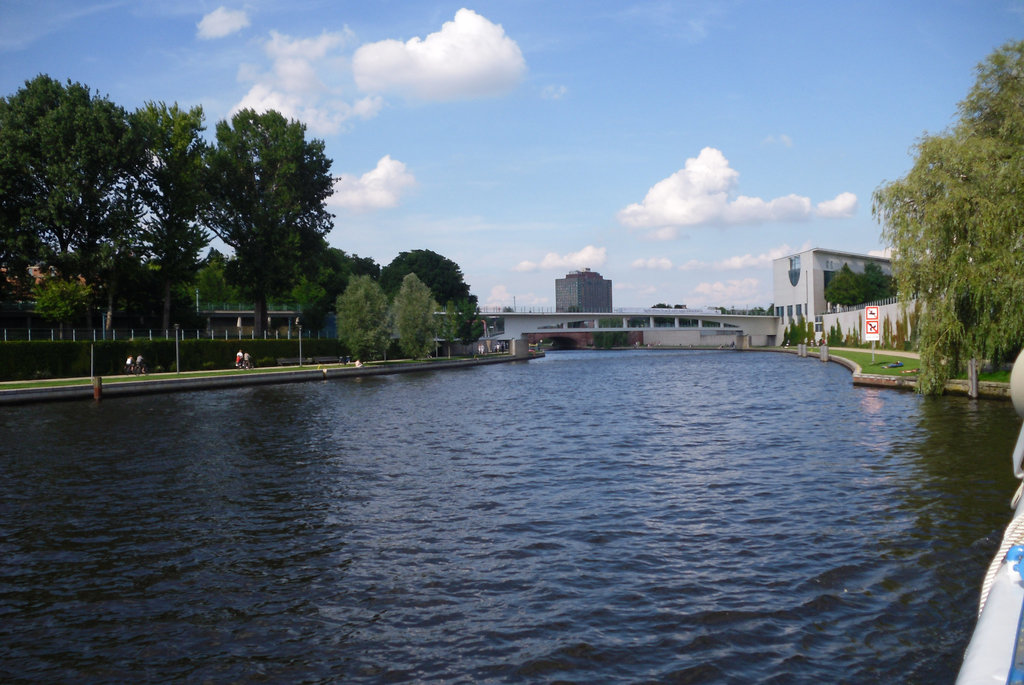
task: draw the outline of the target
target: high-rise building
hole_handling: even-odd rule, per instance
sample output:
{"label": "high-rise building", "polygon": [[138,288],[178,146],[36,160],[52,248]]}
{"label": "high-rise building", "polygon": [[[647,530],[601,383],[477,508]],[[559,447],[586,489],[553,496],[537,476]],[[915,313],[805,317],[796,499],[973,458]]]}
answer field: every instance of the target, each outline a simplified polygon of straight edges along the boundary
{"label": "high-rise building", "polygon": [[587,268],[582,271],[572,271],[563,278],[556,279],[555,286],[556,312],[612,312],[612,281],[604,278],[598,273]]}

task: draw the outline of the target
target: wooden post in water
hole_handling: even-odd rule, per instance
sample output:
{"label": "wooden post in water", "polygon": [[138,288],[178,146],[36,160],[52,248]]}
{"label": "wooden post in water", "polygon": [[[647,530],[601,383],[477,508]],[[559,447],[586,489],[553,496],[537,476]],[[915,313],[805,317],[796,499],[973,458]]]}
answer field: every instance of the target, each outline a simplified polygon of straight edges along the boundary
{"label": "wooden post in water", "polygon": [[102,396],[102,378],[99,376],[92,376],[93,392],[93,396],[95,401],[100,401]]}

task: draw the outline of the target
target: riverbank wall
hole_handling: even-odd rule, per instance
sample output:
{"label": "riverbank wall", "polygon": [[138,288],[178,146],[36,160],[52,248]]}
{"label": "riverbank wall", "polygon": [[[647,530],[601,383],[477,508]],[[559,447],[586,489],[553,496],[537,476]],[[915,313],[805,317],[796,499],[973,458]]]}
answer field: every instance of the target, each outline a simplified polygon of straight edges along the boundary
{"label": "riverbank wall", "polygon": [[93,400],[128,397],[148,394],[181,392],[249,386],[340,380],[373,376],[449,370],[477,366],[528,361],[543,353],[528,356],[498,355],[471,359],[445,360],[433,360],[421,362],[397,362],[356,367],[351,365],[327,365],[284,370],[230,374],[212,372],[208,375],[181,377],[172,373],[134,379],[119,378],[117,382],[103,383],[103,379],[78,379],[76,384],[29,388],[0,388],[0,405],[10,405],[60,401]]}

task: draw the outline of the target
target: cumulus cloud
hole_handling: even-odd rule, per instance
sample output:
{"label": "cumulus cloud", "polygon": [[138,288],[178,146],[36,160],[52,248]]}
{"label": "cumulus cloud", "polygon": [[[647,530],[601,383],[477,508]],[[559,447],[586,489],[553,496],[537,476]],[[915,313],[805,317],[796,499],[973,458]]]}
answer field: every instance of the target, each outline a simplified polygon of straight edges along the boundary
{"label": "cumulus cloud", "polygon": [[374,169],[357,178],[346,176],[335,182],[334,193],[328,201],[329,205],[359,212],[377,209],[383,209],[396,206],[405,191],[416,184],[415,176],[407,171],[405,164],[387,155],[381,158]]}
{"label": "cumulus cloud", "polygon": [[342,59],[338,53],[351,41],[351,33],[346,29],[340,32],[325,32],[315,38],[293,38],[273,31],[262,47],[271,64],[269,70],[262,71],[248,64],[240,70],[240,79],[254,82],[249,91],[233,108],[232,114],[247,107],[260,112],[275,109],[288,118],[302,121],[316,134],[337,133],[350,119],[368,119],[377,115],[384,105],[381,96],[367,96],[353,102],[345,101],[339,94],[340,88],[330,85],[336,79]]}
{"label": "cumulus cloud", "polygon": [[505,285],[495,285],[491,290],[484,305],[488,307],[502,307],[515,305],[520,310],[524,307],[540,306],[548,304],[549,298],[536,295],[532,292],[514,295],[510,293]]}
{"label": "cumulus cloud", "polygon": [[812,217],[835,218],[850,216],[856,207],[856,196],[851,193],[842,193],[834,199],[820,203],[815,210],[809,198],[792,194],[770,200],[742,195],[732,198],[732,193],[739,175],[720,151],[706,146],[697,157],[688,159],[683,168],[652,186],[641,203],[630,204],[618,213],[619,222],[629,227],[656,229],[649,235],[656,239],[665,240],[678,237],[678,229],[684,226],[758,224],[766,222],[806,220]]}
{"label": "cumulus cloud", "polygon": [[423,38],[415,37],[407,41],[386,40],[361,46],[353,55],[352,68],[359,89],[370,92],[393,92],[423,100],[451,100],[493,95],[508,91],[520,82],[526,70],[525,61],[517,43],[506,35],[503,28],[471,10],[463,8],[458,11],[452,21],[445,22],[440,30]]}
{"label": "cumulus cloud", "polygon": [[763,292],[759,280],[754,278],[737,279],[723,282],[719,281],[712,283],[700,283],[694,289],[693,294],[703,296],[715,306],[746,305],[756,304],[764,300],[770,299],[770,294]]}
{"label": "cumulus cloud", "polygon": [[672,267],[672,262],[667,258],[660,258],[638,259],[632,262],[631,266],[636,269],[655,270],[670,270]]}
{"label": "cumulus cloud", "polygon": [[515,267],[516,271],[525,272],[541,270],[560,269],[577,270],[602,266],[606,261],[606,248],[589,245],[579,251],[569,253],[565,255],[559,255],[553,252],[547,254],[540,263],[529,261],[522,261]]}
{"label": "cumulus cloud", "polygon": [[843,192],[833,199],[819,203],[816,208],[816,212],[819,217],[826,218],[846,218],[854,215],[858,205],[857,197],[853,193],[847,192]]}
{"label": "cumulus cloud", "polygon": [[199,39],[213,39],[227,36],[249,26],[250,22],[246,12],[242,10],[229,10],[222,5],[212,12],[204,16],[197,26]]}
{"label": "cumulus cloud", "polygon": [[713,269],[718,271],[727,270],[737,270],[749,268],[763,268],[771,265],[774,260],[783,257],[811,249],[811,244],[807,241],[803,246],[797,249],[791,248],[787,243],[756,255],[749,253],[742,255],[738,255],[714,262],[704,262],[692,259],[678,268],[683,271],[689,271],[701,269]]}

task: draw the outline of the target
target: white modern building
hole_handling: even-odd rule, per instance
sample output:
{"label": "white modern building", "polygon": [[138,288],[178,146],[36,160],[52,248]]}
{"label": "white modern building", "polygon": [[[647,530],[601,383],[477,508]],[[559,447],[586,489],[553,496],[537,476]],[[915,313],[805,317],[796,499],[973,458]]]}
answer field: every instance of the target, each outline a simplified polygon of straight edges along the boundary
{"label": "white modern building", "polygon": [[779,319],[779,336],[790,325],[801,318],[805,321],[813,321],[816,335],[824,333],[823,316],[831,311],[829,303],[825,300],[824,291],[834,277],[846,263],[854,273],[862,273],[868,263],[876,263],[886,275],[892,275],[891,260],[881,257],[815,248],[773,260],[773,299],[776,315]]}

